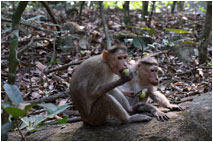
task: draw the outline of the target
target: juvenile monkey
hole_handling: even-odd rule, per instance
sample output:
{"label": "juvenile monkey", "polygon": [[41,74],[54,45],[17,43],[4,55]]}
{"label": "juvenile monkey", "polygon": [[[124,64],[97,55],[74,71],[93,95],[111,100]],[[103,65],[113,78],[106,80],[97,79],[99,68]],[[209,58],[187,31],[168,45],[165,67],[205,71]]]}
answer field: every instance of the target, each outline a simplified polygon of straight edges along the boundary
{"label": "juvenile monkey", "polygon": [[[91,125],[100,125],[104,123],[109,115],[116,117],[123,122],[138,122],[147,121],[151,120],[151,117],[145,115],[139,114],[129,115],[128,112],[130,113],[134,112],[140,104],[138,104],[133,107],[131,107],[127,100],[121,91],[117,87],[132,79],[133,76],[131,72],[129,75],[127,75],[121,71],[127,68],[127,53],[126,48],[122,47],[117,47],[110,50],[104,50],[101,55],[94,56],[86,60],[80,65],[77,68],[74,72],[70,84],[70,92],[71,98],[76,109],[78,110],[83,121]],[[115,80],[116,75],[120,76],[119,80]]]}
{"label": "juvenile monkey", "polygon": [[[119,87],[120,90],[124,93],[131,93],[135,95],[131,98],[127,97],[131,105],[132,105],[139,102],[147,102],[148,97],[149,97],[154,101],[158,103],[159,105],[170,109],[171,110],[182,110],[182,108],[177,105],[173,104],[170,104],[169,100],[161,93],[157,91],[158,79],[158,72],[160,68],[159,69],[158,63],[156,59],[150,56],[144,56],[140,61],[133,65],[129,65],[128,68],[133,72],[133,76],[134,76],[132,80],[126,83]],[[139,107],[136,111],[137,112],[145,112],[143,111],[149,112],[159,120],[164,121],[164,120],[168,120],[169,118],[165,113],[161,112],[158,108],[153,105],[146,103],[145,104],[145,105]],[[142,99],[138,96],[141,94],[141,90],[144,90],[142,89],[147,89],[146,95]]]}

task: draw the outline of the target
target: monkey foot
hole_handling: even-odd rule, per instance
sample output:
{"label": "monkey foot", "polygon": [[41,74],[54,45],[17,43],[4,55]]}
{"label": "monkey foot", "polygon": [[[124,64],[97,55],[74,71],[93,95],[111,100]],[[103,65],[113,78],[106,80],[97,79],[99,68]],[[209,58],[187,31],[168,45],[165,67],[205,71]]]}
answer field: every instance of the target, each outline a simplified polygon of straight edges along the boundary
{"label": "monkey foot", "polygon": [[152,117],[146,115],[140,114],[135,114],[131,116],[129,121],[132,122],[146,122],[152,120]]}

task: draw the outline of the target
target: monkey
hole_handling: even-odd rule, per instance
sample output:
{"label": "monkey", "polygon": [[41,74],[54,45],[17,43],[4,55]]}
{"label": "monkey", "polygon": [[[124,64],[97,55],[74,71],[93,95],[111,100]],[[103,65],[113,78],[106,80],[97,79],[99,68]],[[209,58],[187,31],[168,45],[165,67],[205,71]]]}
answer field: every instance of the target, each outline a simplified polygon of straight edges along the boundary
{"label": "monkey", "polygon": [[[150,121],[152,118],[149,116],[141,114],[134,114],[135,110],[144,103],[139,103],[131,107],[124,95],[117,87],[132,79],[134,75],[131,73],[127,75],[121,71],[127,68],[127,49],[122,46],[118,46],[111,49],[102,51],[102,54],[91,57],[83,62],[77,67],[72,76],[70,83],[70,96],[74,106],[78,111],[84,123],[94,126],[98,126],[103,124],[106,122],[109,115],[119,119],[123,123],[142,122],[146,121]],[[115,80],[116,76],[120,78]]]}
{"label": "monkey", "polygon": [[[159,71],[163,72],[161,68],[159,67],[158,62],[154,57],[148,56],[144,56],[143,58],[133,65],[128,64],[128,67],[131,71],[133,74],[133,79],[119,87],[118,88],[125,94],[127,98],[130,103],[130,105],[132,105],[139,102],[145,102],[145,105],[139,107],[136,111],[137,112],[148,112],[150,113],[158,119],[156,120],[162,121],[169,120],[169,118],[165,113],[161,112],[158,108],[153,105],[146,103],[149,97],[155,102],[156,102],[161,106],[165,107],[171,110],[181,110],[183,109],[179,106],[174,104],[170,104],[169,100],[161,93],[157,90],[158,82],[159,84],[158,71]],[[146,93],[144,94],[146,94],[144,98],[139,97],[143,89],[145,89]],[[133,98],[127,96],[133,94]]]}

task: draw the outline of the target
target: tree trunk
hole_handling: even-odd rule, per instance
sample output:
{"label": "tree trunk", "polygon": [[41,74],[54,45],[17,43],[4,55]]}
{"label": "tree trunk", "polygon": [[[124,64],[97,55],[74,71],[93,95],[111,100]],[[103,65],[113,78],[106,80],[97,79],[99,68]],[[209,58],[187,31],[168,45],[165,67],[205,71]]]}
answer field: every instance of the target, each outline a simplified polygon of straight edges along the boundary
{"label": "tree trunk", "polygon": [[151,12],[149,16],[149,21],[147,22],[147,26],[150,27],[151,27],[152,16],[155,9],[155,1],[152,1],[152,5]]}
{"label": "tree trunk", "polygon": [[172,7],[171,12],[173,15],[177,1],[174,1]]}
{"label": "tree trunk", "polygon": [[130,2],[129,1],[125,1],[124,6],[124,21],[125,25],[131,25],[130,22],[129,9],[129,4]]}
{"label": "tree trunk", "polygon": [[85,1],[82,1],[81,3],[79,15],[79,19],[81,17],[83,8],[85,4]]}
{"label": "tree trunk", "polygon": [[[21,18],[22,15],[26,7],[28,2],[24,1],[20,1],[18,6],[12,17],[12,31],[10,37],[10,43],[9,60],[8,58],[9,64],[8,82],[8,84],[14,85],[16,81],[16,73],[17,67],[19,63],[17,57],[16,49],[18,46],[19,30],[19,26]],[[2,124],[8,122],[8,117],[9,115],[4,111],[2,115]],[[7,95],[5,98],[6,103],[7,102],[9,102],[9,99]]]}
{"label": "tree trunk", "polygon": [[142,18],[146,21],[147,21],[148,11],[148,9],[149,1],[143,1],[142,4]]}
{"label": "tree trunk", "polygon": [[22,14],[24,11],[26,7],[28,2],[24,1],[23,1],[21,2],[20,2],[17,9],[13,15],[12,20],[12,29],[10,45],[9,61],[9,65],[8,82],[10,84],[15,84],[16,78],[16,70],[18,65],[18,61],[16,57],[16,49],[18,46],[19,31],[19,27],[20,21]]}
{"label": "tree trunk", "polygon": [[210,33],[212,29],[212,3],[213,2],[209,1],[207,3],[207,10],[206,15],[205,26],[203,31],[202,40],[201,44],[198,49],[199,51],[199,63],[201,64],[206,62],[207,58],[207,47],[209,43],[210,37]]}
{"label": "tree trunk", "polygon": [[183,12],[184,10],[184,1],[179,1],[177,2],[178,10],[179,12]]}

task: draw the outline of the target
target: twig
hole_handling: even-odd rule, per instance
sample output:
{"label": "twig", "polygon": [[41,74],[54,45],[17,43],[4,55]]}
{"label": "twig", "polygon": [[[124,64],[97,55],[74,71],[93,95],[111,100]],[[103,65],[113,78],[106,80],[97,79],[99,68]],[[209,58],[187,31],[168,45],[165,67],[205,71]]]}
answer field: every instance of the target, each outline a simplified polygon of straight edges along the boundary
{"label": "twig", "polygon": [[73,65],[77,65],[81,64],[82,60],[81,61],[75,62],[73,62],[69,63],[57,68],[45,71],[43,72],[46,74],[50,74],[48,73],[54,72],[68,68],[68,67]]}
{"label": "twig", "polygon": [[[81,117],[77,116],[79,117],[75,117],[67,119],[67,123],[73,123],[77,122],[82,121]],[[45,125],[54,125],[58,124],[58,120],[56,120],[49,122],[40,124],[44,126]]]}
{"label": "twig", "polygon": [[[28,48],[33,47],[31,46],[34,41],[39,40],[46,40],[50,42],[50,40],[46,38],[43,38],[33,37],[28,44],[18,51],[17,55],[18,57],[24,53],[22,52],[25,52]],[[1,59],[3,60],[8,58],[10,56],[2,56]]]}
{"label": "twig", "polygon": [[59,93],[52,96],[46,97],[39,99],[27,101],[25,102],[28,103],[37,104],[43,102],[50,102],[59,98],[66,97],[70,96],[69,95],[69,90],[63,92],[59,92]]}
{"label": "twig", "polygon": [[74,118],[70,118],[66,121],[69,123],[72,123],[82,121],[81,117],[72,117]]}
{"label": "twig", "polygon": [[163,51],[150,55],[151,57],[155,57],[161,55],[162,54],[166,54],[171,50],[166,50],[164,51]]}
{"label": "twig", "polygon": [[[42,4],[46,9],[51,19],[54,24],[58,24],[54,16],[52,10],[51,8],[50,10],[50,8],[47,3],[48,2],[42,1],[41,2]],[[59,31],[60,32],[60,28],[59,25],[56,26],[58,32]],[[59,32],[59,34],[60,37],[60,33]]]}
{"label": "twig", "polygon": [[100,8],[100,12],[103,26],[106,37],[107,43],[107,49],[110,49],[111,47],[111,40],[109,34],[108,29],[104,15],[104,11],[103,4],[102,3],[104,2],[99,2]]}
{"label": "twig", "polygon": [[19,128],[18,120],[16,118],[15,122],[16,120],[16,126],[18,131],[22,138],[22,140],[26,141],[25,137],[24,136]]}
{"label": "twig", "polygon": [[193,98],[186,98],[186,99],[178,101],[173,102],[176,104],[178,104],[189,101],[193,101]]}
{"label": "twig", "polygon": [[[49,33],[51,33],[55,34],[55,31],[48,30],[39,28],[39,27],[31,25],[32,24],[28,24],[21,22],[20,23],[20,24],[25,25],[25,26],[33,28],[37,30],[42,31]],[[13,21],[5,18],[1,18],[2,21],[8,22],[12,22]]]}
{"label": "twig", "polygon": [[57,37],[55,37],[53,43],[53,53],[51,59],[51,61],[50,61],[52,65],[54,62],[54,60],[56,56],[56,52],[55,43]]}

